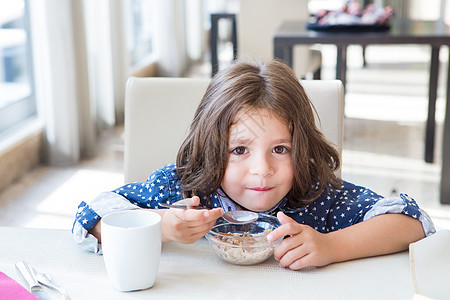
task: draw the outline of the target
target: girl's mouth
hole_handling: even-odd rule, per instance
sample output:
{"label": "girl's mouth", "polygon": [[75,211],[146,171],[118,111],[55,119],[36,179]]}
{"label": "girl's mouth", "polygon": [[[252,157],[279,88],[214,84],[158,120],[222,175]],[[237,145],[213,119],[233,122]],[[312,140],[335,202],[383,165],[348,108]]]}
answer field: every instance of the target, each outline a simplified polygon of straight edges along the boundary
{"label": "girl's mouth", "polygon": [[248,189],[251,189],[249,190],[260,192],[264,192],[269,191],[273,189],[273,187],[253,187]]}

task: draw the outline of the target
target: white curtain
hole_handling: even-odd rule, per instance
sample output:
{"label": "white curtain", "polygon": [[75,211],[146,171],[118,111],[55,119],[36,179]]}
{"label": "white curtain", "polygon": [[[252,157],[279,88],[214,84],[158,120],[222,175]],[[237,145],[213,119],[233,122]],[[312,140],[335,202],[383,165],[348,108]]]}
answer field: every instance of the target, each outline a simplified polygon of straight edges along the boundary
{"label": "white curtain", "polygon": [[156,29],[155,34],[155,50],[158,56],[157,67],[158,76],[173,77],[178,77],[184,72],[188,63],[186,52],[185,29],[185,22],[184,7],[185,1],[181,0],[168,0],[160,1],[156,0],[155,3],[156,7],[155,24]]}
{"label": "white curtain", "polygon": [[[127,56],[123,12],[123,0],[31,0],[30,4],[31,8],[34,66],[39,113],[43,117],[45,125],[46,147],[45,156],[48,164],[56,166],[67,166],[77,164],[81,158],[95,155],[97,132],[103,128],[113,126],[123,118],[125,83],[132,69]],[[188,64],[185,35],[185,0],[155,0],[155,45],[157,57],[157,76],[182,76]]]}
{"label": "white curtain", "polygon": [[45,148],[45,159],[48,164],[55,166],[69,166],[78,163],[81,158],[92,156],[96,154],[97,130],[116,125],[116,102],[114,85],[112,44],[111,39],[112,35],[110,23],[110,2],[106,0],[87,1],[83,0],[30,0],[31,10],[34,60],[37,96],[39,105],[39,114],[44,118],[46,143]]}
{"label": "white curtain", "polygon": [[206,40],[204,33],[203,4],[203,0],[187,0],[185,7],[185,12],[186,46],[186,50],[189,60],[196,61],[200,61],[203,57],[204,52],[204,48]]}
{"label": "white curtain", "polygon": [[59,166],[73,165],[79,161],[81,155],[94,153],[95,128],[92,116],[89,98],[89,85],[87,79],[87,70],[84,33],[80,25],[81,7],[79,1],[61,0],[34,0],[29,2],[31,6],[32,38],[36,91],[39,108],[39,114],[43,117],[45,124],[46,148],[46,159],[49,164]]}

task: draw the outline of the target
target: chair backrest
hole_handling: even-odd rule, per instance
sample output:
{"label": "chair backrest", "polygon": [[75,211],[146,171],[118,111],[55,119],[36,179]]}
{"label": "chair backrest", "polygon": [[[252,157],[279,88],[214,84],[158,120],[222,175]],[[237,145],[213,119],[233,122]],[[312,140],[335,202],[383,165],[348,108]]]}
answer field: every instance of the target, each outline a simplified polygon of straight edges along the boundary
{"label": "chair backrest", "polygon": [[[124,131],[125,137],[124,162],[125,182],[145,181],[150,173],[166,164],[175,162],[178,149],[185,137],[196,109],[211,79],[175,78],[145,78],[131,77],[127,83],[125,105],[125,126]],[[318,112],[321,123],[321,127],[325,135],[337,148],[341,153],[343,138],[343,117],[344,97],[342,83],[337,80],[304,80],[302,84]]]}

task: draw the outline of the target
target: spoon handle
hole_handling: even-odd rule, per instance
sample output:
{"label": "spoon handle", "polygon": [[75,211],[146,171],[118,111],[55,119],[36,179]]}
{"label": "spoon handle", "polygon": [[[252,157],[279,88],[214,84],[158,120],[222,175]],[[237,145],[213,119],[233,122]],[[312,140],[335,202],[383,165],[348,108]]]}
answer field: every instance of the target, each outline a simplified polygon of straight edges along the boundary
{"label": "spoon handle", "polygon": [[172,208],[185,209],[183,210],[190,209],[198,209],[196,210],[205,209],[210,209],[210,208],[203,206],[191,206],[181,205],[171,204],[159,203],[159,206],[167,208]]}

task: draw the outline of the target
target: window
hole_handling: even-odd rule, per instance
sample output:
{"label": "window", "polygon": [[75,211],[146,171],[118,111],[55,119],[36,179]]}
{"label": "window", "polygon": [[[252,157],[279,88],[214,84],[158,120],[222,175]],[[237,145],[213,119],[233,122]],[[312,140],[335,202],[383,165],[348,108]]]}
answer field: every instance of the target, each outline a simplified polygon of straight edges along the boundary
{"label": "window", "polygon": [[30,117],[36,116],[36,103],[35,99],[31,64],[31,53],[29,29],[29,15],[27,9],[28,1],[18,0],[0,0],[0,4],[1,8],[0,13],[0,134]]}

